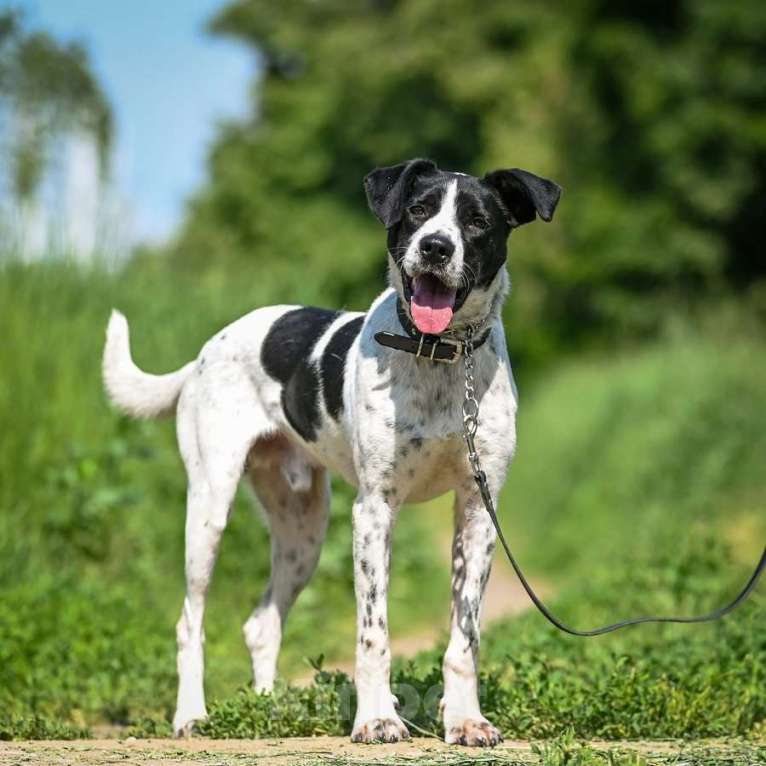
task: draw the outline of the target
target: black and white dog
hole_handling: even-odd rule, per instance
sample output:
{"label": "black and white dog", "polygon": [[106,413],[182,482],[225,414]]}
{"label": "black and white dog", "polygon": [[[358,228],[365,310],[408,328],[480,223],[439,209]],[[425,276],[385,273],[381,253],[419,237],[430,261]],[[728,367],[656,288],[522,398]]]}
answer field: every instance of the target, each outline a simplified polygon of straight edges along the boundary
{"label": "black and white dog", "polygon": [[335,471],[359,489],[353,508],[353,546],[357,608],[356,683],[358,704],[352,735],[354,742],[395,741],[408,737],[391,693],[387,616],[387,592],[392,528],[400,506],[455,491],[451,633],[444,661],[443,715],[447,743],[494,746],[502,737],[479,709],[477,670],[481,600],[490,569],[496,535],[475,486],[462,435],[463,364],[460,340],[469,326],[474,329],[476,393],[483,413],[476,440],[493,496],[497,498],[515,447],[516,393],[499,312],[509,286],[506,270],[507,240],[511,230],[538,217],[550,221],[562,191],[556,184],[520,169],[498,170],[480,178],[439,170],[432,161],[420,159],[372,171],[363,181],[370,207],[386,228],[390,283],[366,314],[282,305],[258,309],[223,329],[205,344],[197,359],[173,373],[157,376],[144,373],[132,362],[126,318],[114,311],[108,326],[103,365],[105,386],[115,406],[139,418],[176,414],[179,446],[188,476],[186,534],[186,595],[177,628],[179,689],[173,730],[182,735],[206,715],[203,682],[203,609],[219,546],[240,478],[246,473],[264,510],[271,535],[271,577],[261,601],[243,628],[251,656],[256,690],[272,689],[282,632],[289,609],[316,567],[327,523],[329,494],[328,470]]}

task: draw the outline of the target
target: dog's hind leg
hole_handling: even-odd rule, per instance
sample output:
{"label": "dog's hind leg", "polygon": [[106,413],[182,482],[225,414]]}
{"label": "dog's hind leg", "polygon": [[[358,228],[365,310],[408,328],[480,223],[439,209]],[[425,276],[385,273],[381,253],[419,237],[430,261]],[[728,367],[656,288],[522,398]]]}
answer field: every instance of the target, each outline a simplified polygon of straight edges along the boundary
{"label": "dog's hind leg", "polygon": [[271,537],[271,573],[269,583],[259,604],[243,627],[245,640],[251,654],[255,689],[261,691],[271,691],[274,682],[283,628],[289,609],[312,575],[318,562],[327,525],[329,509],[329,483],[326,469],[311,466],[289,447],[283,437],[275,437],[262,446],[260,451],[278,455],[278,461],[259,458],[259,446],[255,446],[249,475],[256,494],[264,510]]}
{"label": "dog's hind leg", "polygon": [[238,483],[243,471],[248,452],[258,430],[257,416],[258,410],[251,388],[243,383],[230,383],[226,396],[215,399],[207,389],[204,380],[195,379],[182,393],[177,416],[178,439],[188,476],[187,507],[185,534],[185,559],[186,593],[181,616],[177,624],[177,665],[179,680],[177,704],[172,726],[176,735],[189,735],[195,722],[207,718],[204,691],[204,635],[203,622],[206,596],[213,572],[222,534],[227,524]]}

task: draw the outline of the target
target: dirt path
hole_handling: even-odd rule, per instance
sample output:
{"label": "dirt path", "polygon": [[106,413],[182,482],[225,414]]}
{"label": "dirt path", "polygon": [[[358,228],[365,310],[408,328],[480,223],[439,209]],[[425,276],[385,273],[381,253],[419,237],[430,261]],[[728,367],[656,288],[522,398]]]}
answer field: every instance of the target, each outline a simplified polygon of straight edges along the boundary
{"label": "dirt path", "polygon": [[[194,739],[174,741],[170,740],[84,740],[73,742],[17,742],[0,744],[0,766],[43,764],[47,766],[104,766],[115,763],[146,766],[185,766],[191,763],[244,766],[248,764],[263,766],[285,766],[295,764],[400,763],[404,761],[443,762],[455,749],[434,740],[421,739],[405,743],[381,745],[354,745],[346,738],[330,737],[278,740],[212,740]],[[501,757],[515,755],[518,761],[528,760],[531,754],[529,743],[508,743],[492,752]],[[461,754],[480,754],[478,749],[462,749]]]}
{"label": "dirt path", "polygon": [[[522,766],[541,763],[541,758],[533,752],[531,743],[520,741],[506,742],[490,751],[474,748],[460,748],[429,739],[417,739],[404,743],[380,745],[354,745],[346,737],[318,737],[275,740],[207,740],[198,738],[185,740],[96,740],[0,743],[0,766],[106,766],[111,763],[129,766],[187,766],[191,764],[204,764],[208,766],[317,766],[404,766],[466,766],[471,763],[484,763],[496,766]],[[634,753],[629,763],[644,763],[650,766],[666,766],[683,763],[689,766],[710,766],[722,763],[746,765],[760,763],[763,751],[750,743],[700,741],[695,743],[669,742],[634,742],[590,742],[590,747],[601,751],[618,750]],[[574,752],[572,760],[562,760],[553,752],[544,762],[565,763],[585,763]],[[641,754],[645,760],[639,762],[634,754]]]}

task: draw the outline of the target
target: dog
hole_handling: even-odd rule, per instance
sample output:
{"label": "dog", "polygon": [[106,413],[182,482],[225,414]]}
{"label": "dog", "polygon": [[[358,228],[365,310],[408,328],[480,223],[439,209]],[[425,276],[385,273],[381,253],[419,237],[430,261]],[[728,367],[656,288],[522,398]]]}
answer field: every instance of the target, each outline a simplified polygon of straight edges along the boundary
{"label": "dog", "polygon": [[359,490],[352,509],[357,631],[355,677],[357,708],[351,736],[354,742],[397,741],[410,737],[391,694],[387,610],[387,593],[393,524],[402,503],[425,501],[449,491],[455,492],[450,637],[443,663],[444,691],[441,703],[446,742],[473,746],[498,744],[502,735],[480,712],[477,668],[481,604],[495,546],[495,532],[476,487],[463,436],[465,334],[472,331],[475,393],[482,410],[476,441],[492,496],[496,501],[514,451],[517,397],[500,314],[509,286],[506,264],[510,231],[537,218],[550,222],[562,193],[558,184],[520,169],[499,169],[480,178],[441,170],[430,160],[418,159],[374,170],[363,179],[369,207],[386,229],[390,285],[364,313],[285,305],[257,309],[212,336],[194,361],[167,375],[147,375],[132,362],[127,320],[115,310],[109,321],[103,360],[104,385],[114,406],[131,415],[147,419],[175,413],[179,446],[188,477],[185,553],[186,594],[177,628],[178,697],[173,726],[176,735],[187,735],[206,715],[203,681],[203,609],[220,542],[241,477],[246,474],[265,513],[271,537],[271,577],[262,599],[242,629],[251,655],[255,689],[267,692],[273,688],[282,633],[288,612],[317,565],[328,519],[329,472],[335,472]]}

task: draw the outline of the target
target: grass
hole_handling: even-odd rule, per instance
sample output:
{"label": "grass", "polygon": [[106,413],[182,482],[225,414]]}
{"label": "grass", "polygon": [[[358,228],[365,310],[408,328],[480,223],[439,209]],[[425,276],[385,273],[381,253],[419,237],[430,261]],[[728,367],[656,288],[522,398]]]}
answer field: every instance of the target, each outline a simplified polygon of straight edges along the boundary
{"label": "grass", "polygon": [[[133,726],[134,734],[167,735],[175,685],[173,628],[182,595],[183,476],[170,423],[135,423],[115,417],[102,401],[98,369],[103,326],[111,304],[120,305],[130,315],[138,363],[154,370],[170,369],[191,357],[209,334],[246,309],[270,299],[240,285],[197,284],[181,276],[173,292],[146,266],[118,274],[48,264],[32,267],[9,266],[0,273],[0,295],[7,340],[0,347],[0,401],[0,653],[0,737],[65,736],[102,721]],[[690,334],[621,356],[573,360],[522,392],[518,453],[501,504],[501,517],[526,569],[547,582],[555,595],[551,605],[567,620],[585,628],[639,612],[704,612],[728,599],[745,579],[766,538],[766,402],[764,338],[751,332],[719,338]],[[578,751],[577,739],[745,737],[762,742],[766,727],[766,619],[762,587],[748,605],[716,625],[644,627],[589,641],[559,635],[532,612],[488,630],[482,644],[482,710],[510,737],[553,740],[540,755],[545,763],[601,763],[606,756]],[[301,690],[282,684],[271,698],[246,690],[249,668],[239,629],[266,582],[267,537],[241,497],[224,542],[207,619],[210,719],[201,729],[210,737],[348,734],[354,701],[347,677],[319,669],[316,684]],[[286,633],[283,669],[296,669],[309,656],[340,654],[353,644],[348,491],[339,487],[320,569],[297,606]],[[426,540],[434,532],[418,513],[403,513],[395,544],[392,604],[393,628],[444,617],[444,567]],[[438,732],[436,705],[441,679],[439,646],[396,668],[395,680],[411,721]]]}

